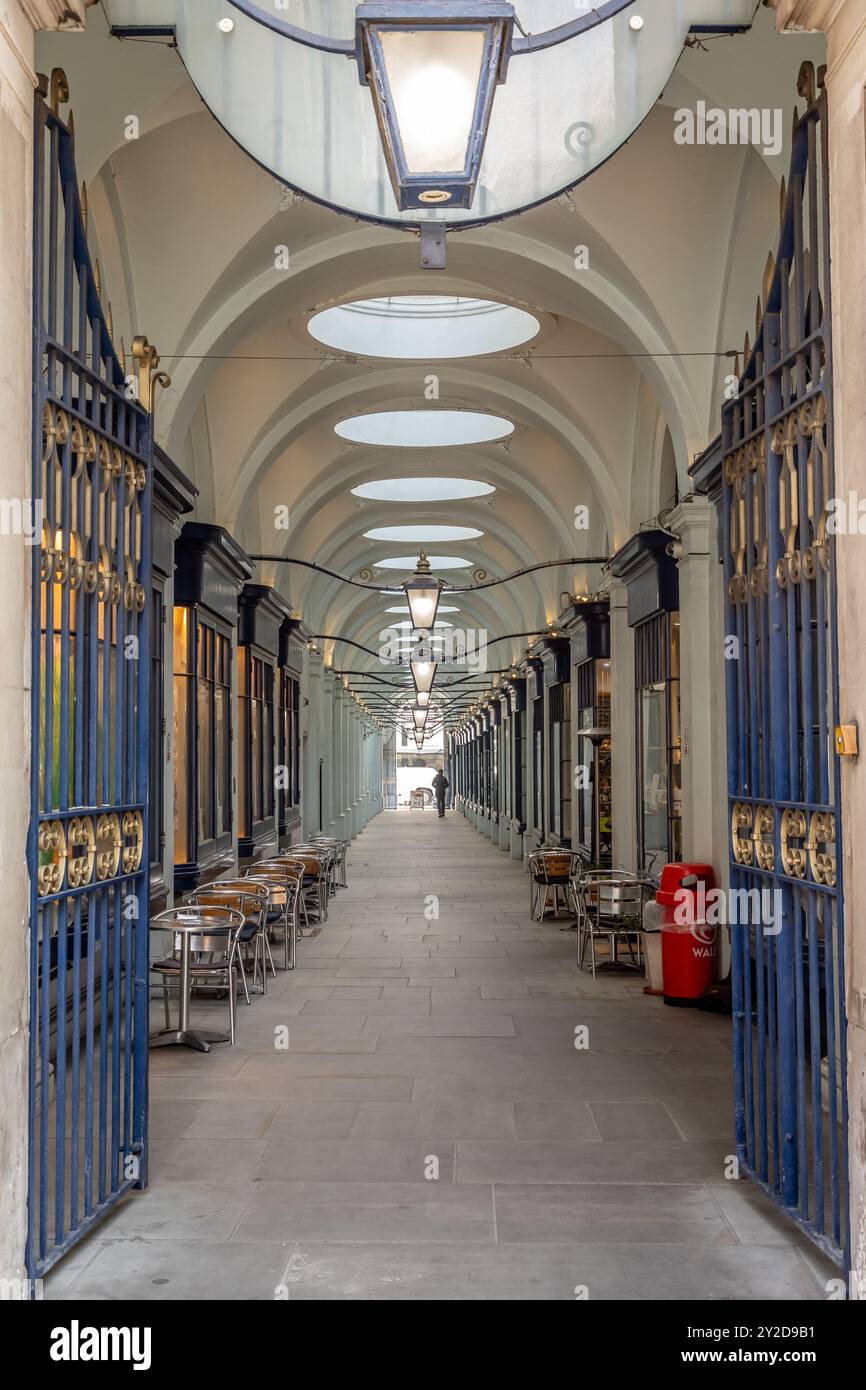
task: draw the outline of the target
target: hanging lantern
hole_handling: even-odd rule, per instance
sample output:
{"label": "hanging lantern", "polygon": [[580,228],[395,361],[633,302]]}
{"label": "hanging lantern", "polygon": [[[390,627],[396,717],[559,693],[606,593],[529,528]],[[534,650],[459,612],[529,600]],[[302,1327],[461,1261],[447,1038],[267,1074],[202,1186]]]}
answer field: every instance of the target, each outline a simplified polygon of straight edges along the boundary
{"label": "hanging lantern", "polygon": [[429,697],[434,681],[438,663],[434,661],[410,661],[410,667],[417,694],[427,693]]}
{"label": "hanging lantern", "polygon": [[359,5],[356,12],[356,49],[361,81],[370,88],[390,178],[399,208],[468,208],[472,205],[485,145],[496,86],[505,79],[514,21],[514,6],[494,0],[381,0]]}
{"label": "hanging lantern", "polygon": [[409,608],[413,630],[433,630],[439,603],[443,582],[433,577],[430,564],[423,550],[419,557],[415,573],[403,585]]}

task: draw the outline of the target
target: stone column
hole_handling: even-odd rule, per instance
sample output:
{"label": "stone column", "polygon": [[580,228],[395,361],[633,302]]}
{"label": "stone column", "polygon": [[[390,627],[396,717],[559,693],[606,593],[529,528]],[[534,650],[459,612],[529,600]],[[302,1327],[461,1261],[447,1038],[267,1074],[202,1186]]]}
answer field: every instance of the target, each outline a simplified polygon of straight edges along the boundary
{"label": "stone column", "polygon": [[[832,295],[832,327],[834,347],[835,496],[866,498],[866,265],[863,250],[866,240],[866,188],[864,184],[864,79],[866,72],[866,12],[860,0],[775,0],[777,28],[790,30],[817,29],[826,31]],[[866,893],[866,760],[862,755],[842,760],[842,833],[845,910],[846,995],[848,1023],[849,1176],[852,1274],[863,1289],[866,1278],[866,1129],[861,1118],[866,1110],[866,929],[862,909]],[[861,739],[866,738],[866,651],[862,638],[863,611],[866,606],[866,537],[841,535],[835,547],[838,587],[840,718],[844,723],[858,723]]]}
{"label": "stone column", "polygon": [[613,866],[633,870],[637,869],[637,801],[638,793],[635,713],[635,646],[633,630],[628,625],[626,585],[612,578],[607,586],[610,597],[611,701]]}
{"label": "stone column", "polygon": [[323,833],[330,835],[334,834],[333,769],[334,758],[333,739],[333,710],[335,679],[332,670],[325,668],[323,672],[322,684],[321,741],[321,756],[323,760],[322,796],[323,800],[322,817]]}
{"label": "stone column", "polygon": [[389,810],[396,809],[396,779],[397,757],[397,735],[395,727],[391,727],[383,738],[383,787],[384,809]]}
{"label": "stone column", "polygon": [[726,719],[724,653],[724,605],[717,592],[717,523],[715,506],[704,498],[696,497],[674,509],[667,524],[681,538],[677,546],[680,602],[680,677],[683,821],[683,860],[713,863],[718,876],[727,857],[727,788],[724,756]]}
{"label": "stone column", "polygon": [[349,710],[350,716],[349,732],[350,744],[349,752],[350,784],[349,807],[353,839],[360,831],[360,760],[362,736],[360,715],[357,705],[353,699]]}
{"label": "stone column", "polygon": [[332,755],[330,773],[333,827],[333,835],[343,839],[344,833],[342,786],[341,776],[342,758],[342,684],[335,678],[331,711],[332,736],[331,741]]}
{"label": "stone column", "polygon": [[502,852],[509,852],[511,847],[511,821],[514,814],[513,804],[509,806],[507,815],[503,810],[509,770],[513,756],[512,745],[514,716],[503,713],[500,728],[500,810],[498,844]]}
{"label": "stone column", "polygon": [[[29,993],[29,884],[26,861],[26,839],[30,813],[30,691],[31,549],[19,534],[0,536],[0,690],[6,735],[0,760],[0,873],[3,885],[3,912],[0,924],[0,1112],[4,1139],[0,1143],[0,1278],[20,1279],[24,1276],[27,1188]],[[23,504],[32,501],[31,467],[33,107],[36,78],[34,62],[34,31],[85,20],[85,0],[5,0],[0,9],[0,340],[4,346],[0,367],[0,418],[3,422],[3,448],[0,452],[0,496]]]}
{"label": "stone column", "polygon": [[361,713],[358,724],[359,774],[358,811],[359,831],[365,827],[369,818],[369,747],[370,737],[366,717]]}
{"label": "stone column", "polygon": [[320,652],[305,651],[303,661],[302,694],[305,700],[305,716],[306,734],[303,772],[302,813],[303,832],[305,837],[319,832],[319,769],[323,732],[322,726],[324,709],[323,696],[324,692],[322,656]]}

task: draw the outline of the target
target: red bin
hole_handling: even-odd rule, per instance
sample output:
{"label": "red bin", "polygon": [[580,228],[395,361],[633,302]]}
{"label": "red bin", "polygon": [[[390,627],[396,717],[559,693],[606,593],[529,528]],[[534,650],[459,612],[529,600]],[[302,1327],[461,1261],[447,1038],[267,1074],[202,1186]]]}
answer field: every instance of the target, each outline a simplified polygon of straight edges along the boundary
{"label": "red bin", "polygon": [[[713,866],[703,863],[672,863],[663,868],[656,900],[665,910],[665,919],[662,925],[662,968],[664,1003],[673,1006],[695,1006],[703,993],[714,983],[716,975],[716,927],[707,925],[703,920],[701,897],[716,887]],[[693,901],[688,924],[675,922],[676,909],[683,901],[682,892],[691,893]]]}

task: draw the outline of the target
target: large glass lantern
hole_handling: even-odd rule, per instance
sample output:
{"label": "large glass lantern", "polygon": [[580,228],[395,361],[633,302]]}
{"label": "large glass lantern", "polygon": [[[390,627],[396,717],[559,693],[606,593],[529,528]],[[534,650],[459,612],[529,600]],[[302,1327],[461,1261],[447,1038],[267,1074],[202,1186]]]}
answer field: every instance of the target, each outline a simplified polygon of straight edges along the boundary
{"label": "large glass lantern", "polygon": [[432,576],[430,564],[423,550],[419,556],[415,573],[403,585],[409,608],[413,630],[433,630],[443,585],[441,581]]}
{"label": "large glass lantern", "polygon": [[395,199],[399,208],[470,208],[473,202],[497,83],[504,81],[514,17],[513,5],[495,0],[382,0],[357,6],[357,50],[361,79],[370,88]]}
{"label": "large glass lantern", "polygon": [[417,695],[425,693],[429,695],[434,682],[438,662],[433,661],[414,660],[409,663]]}

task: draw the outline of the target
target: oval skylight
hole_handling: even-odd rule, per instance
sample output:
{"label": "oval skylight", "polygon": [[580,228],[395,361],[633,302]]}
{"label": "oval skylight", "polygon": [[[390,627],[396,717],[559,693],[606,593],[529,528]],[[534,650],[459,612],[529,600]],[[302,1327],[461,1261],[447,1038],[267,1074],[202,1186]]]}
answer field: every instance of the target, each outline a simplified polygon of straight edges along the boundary
{"label": "oval skylight", "polygon": [[[451,556],[428,555],[428,559],[434,573],[441,570],[469,568],[474,562],[468,559]],[[412,573],[417,565],[417,556],[406,556],[402,557],[390,557],[374,562],[376,568],[402,570]]]}
{"label": "oval skylight", "polygon": [[[409,610],[406,604],[388,607],[384,611],[387,613],[401,614],[405,615]],[[457,613],[461,610],[455,606],[447,606],[440,603],[437,611],[438,614],[449,613]]]}
{"label": "oval skylight", "polygon": [[407,295],[363,300],[326,309],[309,320],[308,329],[312,337],[327,347],[350,353],[380,358],[429,361],[478,356],[505,351],[524,345],[538,334],[541,322],[531,314],[512,306],[492,301],[443,295],[417,296]]}
{"label": "oval skylight", "polygon": [[[406,619],[389,626],[397,630],[407,630],[412,628],[412,623],[410,619]],[[434,628],[448,628],[454,626],[443,620],[437,619],[434,624]],[[404,611],[402,610],[393,610],[396,611]]]}
{"label": "oval skylight", "polygon": [[377,412],[353,417],[336,425],[335,432],[341,437],[351,442],[382,447],[433,448],[488,443],[508,437],[514,432],[514,424],[500,417],[477,412],[444,409]]}
{"label": "oval skylight", "polygon": [[474,540],[483,536],[483,532],[475,528],[450,525],[432,525],[411,525],[374,528],[364,533],[365,538],[376,541],[392,542],[423,545],[454,541]]}
{"label": "oval skylight", "polygon": [[369,500],[401,502],[405,503],[462,500],[490,495],[497,490],[493,486],[477,480],[442,477],[414,477],[372,481],[351,489],[353,495]]}

